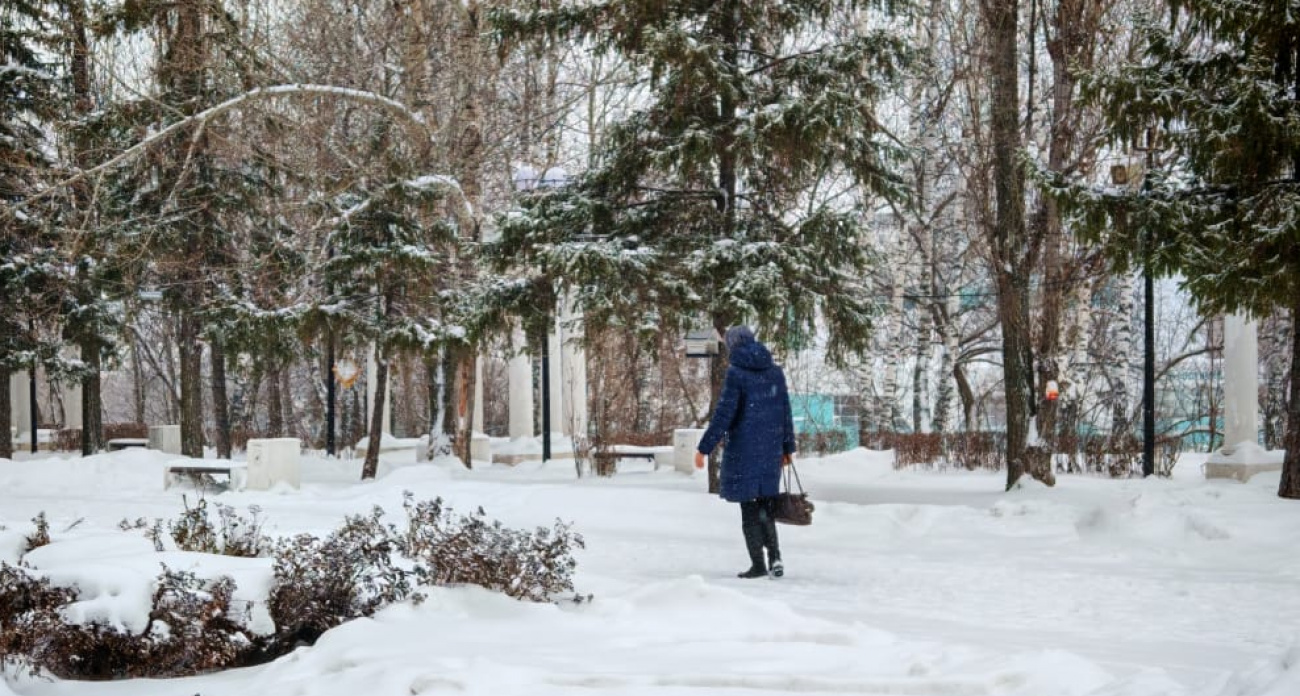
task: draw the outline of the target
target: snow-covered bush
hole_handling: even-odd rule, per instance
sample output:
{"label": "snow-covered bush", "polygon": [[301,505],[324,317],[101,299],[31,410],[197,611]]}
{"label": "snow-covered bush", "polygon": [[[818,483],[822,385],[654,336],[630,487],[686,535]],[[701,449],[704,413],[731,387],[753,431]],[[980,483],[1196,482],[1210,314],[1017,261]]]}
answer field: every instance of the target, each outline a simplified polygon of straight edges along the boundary
{"label": "snow-covered bush", "polygon": [[49,524],[44,512],[40,512],[32,521],[35,526],[34,532],[26,537],[25,542],[25,553],[50,543],[49,528]]}
{"label": "snow-covered bush", "polygon": [[[272,542],[261,535],[256,508],[250,521],[219,505],[215,524],[202,500],[165,527],[180,551],[273,558],[272,579],[264,607],[273,625],[259,625],[247,600],[233,600],[237,589],[234,579],[166,568],[151,585],[146,618],[134,627],[69,608],[85,599],[83,586],[56,586],[37,569],[0,564],[0,661],[63,678],[94,679],[180,676],[263,663],[317,640],[324,632],[354,618],[370,616],[386,606],[403,601],[421,601],[420,585],[475,584],[523,600],[544,601],[573,591],[574,549],[583,547],[582,538],[561,522],[531,531],[506,528],[480,510],[458,518],[439,500],[416,502],[408,493],[404,502],[407,523],[403,528],[385,521],[382,508],[347,518],[339,528],[323,538],[306,533]],[[121,523],[123,532],[145,530],[158,552],[164,552],[163,521]],[[38,534],[49,544],[48,525],[38,516]]]}
{"label": "snow-covered bush", "polygon": [[415,561],[414,572],[420,584],[475,584],[520,599],[543,601],[559,594],[573,591],[572,575],[577,565],[571,554],[574,548],[584,548],[583,538],[558,520],[552,528],[540,527],[531,532],[507,528],[497,521],[489,521],[481,507],[469,515],[456,519],[440,500],[416,502],[408,495],[404,502],[409,527],[401,543],[403,554]]}
{"label": "snow-covered bush", "polygon": [[76,588],[53,587],[49,580],[26,569],[0,563],[0,662],[17,664],[66,679],[105,679],[172,676],[199,673],[241,664],[255,646],[245,628],[232,618],[231,605],[234,583],[228,577],[206,582],[189,573],[164,570],[153,595],[148,630],[137,634],[100,622],[75,623],[64,610],[78,597]]}
{"label": "snow-covered bush", "polygon": [[274,585],[267,602],[276,629],[271,652],[286,652],[298,644],[314,642],[322,633],[348,620],[371,615],[384,606],[411,598],[410,570],[398,566],[400,559],[396,530],[382,521],[384,511],[376,506],[369,516],[350,516],[338,529],[323,539],[310,534],[300,534],[279,543],[274,552]]}
{"label": "snow-covered bush", "polygon": [[177,547],[182,550],[242,557],[262,557],[271,553],[272,541],[261,533],[260,507],[254,506],[249,507],[250,516],[245,518],[228,505],[215,504],[217,518],[214,524],[205,498],[200,497],[192,509],[185,498],[185,510],[177,520],[168,524],[168,530]]}

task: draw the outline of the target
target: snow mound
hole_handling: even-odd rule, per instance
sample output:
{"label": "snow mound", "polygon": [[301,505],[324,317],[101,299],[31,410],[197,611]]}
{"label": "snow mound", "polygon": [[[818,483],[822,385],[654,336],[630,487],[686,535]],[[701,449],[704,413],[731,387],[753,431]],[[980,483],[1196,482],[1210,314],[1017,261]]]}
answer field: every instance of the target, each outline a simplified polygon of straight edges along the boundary
{"label": "snow mound", "polygon": [[1300,642],[1297,643],[1276,657],[1259,663],[1255,668],[1236,675],[1225,685],[1219,696],[1293,696],[1300,693]]}
{"label": "snow mound", "polygon": [[93,532],[55,539],[48,545],[35,549],[22,558],[24,562],[57,586],[78,588],[78,599],[64,609],[67,620],[77,624],[99,623],[135,633],[143,632],[148,626],[153,594],[163,568],[193,573],[206,581],[228,576],[237,583],[232,601],[246,613],[241,618],[245,626],[255,633],[265,634],[275,630],[265,604],[273,579],[272,559],[241,558],[179,551],[156,552],[152,543],[137,532]]}

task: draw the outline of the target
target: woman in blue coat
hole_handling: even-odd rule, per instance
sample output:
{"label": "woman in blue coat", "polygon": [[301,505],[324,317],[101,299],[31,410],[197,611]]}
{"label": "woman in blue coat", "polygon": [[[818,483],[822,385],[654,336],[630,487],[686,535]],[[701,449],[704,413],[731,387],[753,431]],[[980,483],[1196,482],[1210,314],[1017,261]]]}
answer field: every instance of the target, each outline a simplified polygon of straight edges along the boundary
{"label": "woman in blue coat", "polygon": [[[725,444],[720,473],[720,495],[724,500],[740,503],[744,538],[752,566],[738,576],[744,578],[783,575],[775,518],[782,466],[790,463],[795,447],[792,413],[784,372],[775,364],[768,348],[758,341],[748,326],[736,326],[727,331],[725,338],[730,357],[730,364],[722,391],[711,421],[698,446],[695,461],[697,468],[703,468],[705,457],[721,442]],[[765,564],[764,549],[768,552]]]}

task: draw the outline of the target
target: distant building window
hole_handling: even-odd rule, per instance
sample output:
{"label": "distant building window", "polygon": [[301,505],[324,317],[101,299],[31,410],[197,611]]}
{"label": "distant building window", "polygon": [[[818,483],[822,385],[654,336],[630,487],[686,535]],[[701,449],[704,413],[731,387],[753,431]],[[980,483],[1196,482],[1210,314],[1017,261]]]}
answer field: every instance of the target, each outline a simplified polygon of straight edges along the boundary
{"label": "distant building window", "polygon": [[835,425],[839,426],[857,424],[859,417],[859,398],[855,395],[837,395],[833,397],[834,421]]}

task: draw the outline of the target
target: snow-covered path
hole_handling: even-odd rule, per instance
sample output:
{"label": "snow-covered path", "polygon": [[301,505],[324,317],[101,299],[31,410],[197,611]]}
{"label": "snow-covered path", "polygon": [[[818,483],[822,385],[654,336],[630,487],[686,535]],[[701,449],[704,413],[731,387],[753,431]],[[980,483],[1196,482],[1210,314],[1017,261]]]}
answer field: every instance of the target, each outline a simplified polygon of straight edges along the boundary
{"label": "snow-covered path", "polygon": [[[800,463],[805,484],[819,503],[812,528],[780,528],[788,576],[778,581],[736,579],[745,562],[737,508],[704,494],[702,478],[629,467],[610,480],[574,479],[570,463],[464,470],[453,464],[396,467],[375,483],[353,483],[356,465],[308,459],[302,491],[223,493],[217,499],[240,508],[256,503],[275,532],[328,531],[345,515],[378,504],[396,513],[404,489],[423,497],[441,496],[460,511],[479,507],[511,526],[547,525],[556,518],[571,520],[587,541],[579,557],[578,589],[596,600],[580,606],[529,606],[471,588],[440,589],[421,607],[401,606],[330,632],[320,643],[268,666],[191,679],[110,684],[75,684],[16,678],[9,688],[30,696],[286,694],[758,694],[807,693],[1152,696],[1276,696],[1300,694],[1297,639],[1300,634],[1300,504],[1275,498],[1276,474],[1243,484],[1201,481],[1194,459],[1181,462],[1172,481],[1115,481],[1065,476],[1054,490],[1034,486],[1004,494],[997,474],[894,472],[878,453],[859,452]],[[0,462],[0,559],[11,560],[16,533],[41,509],[50,516],[56,540],[113,529],[122,518],[174,517],[181,507],[179,491],[162,492],[159,455],[137,451],[83,459]],[[81,519],[67,535],[56,532]]]}

